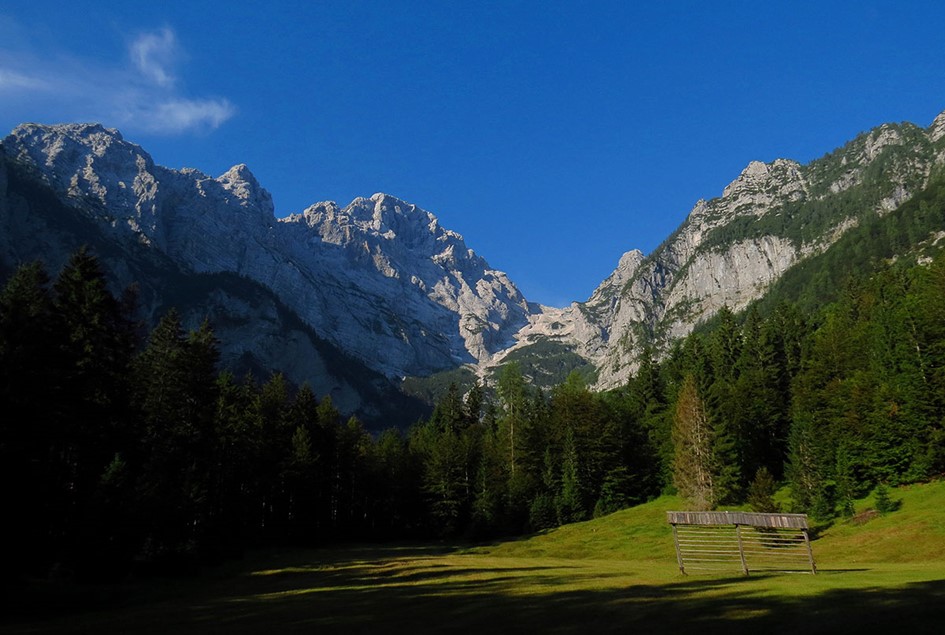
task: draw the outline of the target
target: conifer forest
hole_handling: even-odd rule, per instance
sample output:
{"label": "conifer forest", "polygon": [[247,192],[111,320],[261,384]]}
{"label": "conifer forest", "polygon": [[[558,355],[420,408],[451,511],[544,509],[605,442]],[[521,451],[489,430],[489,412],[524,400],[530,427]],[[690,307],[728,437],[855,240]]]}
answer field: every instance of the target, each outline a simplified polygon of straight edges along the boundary
{"label": "conifer forest", "polygon": [[848,278],[834,301],[811,313],[785,302],[736,314],[727,310],[666,352],[645,352],[632,379],[619,390],[592,393],[577,372],[548,392],[531,386],[517,363],[504,365],[493,384],[462,391],[453,383],[426,418],[409,427],[370,435],[355,417],[344,421],[329,398],[274,374],[261,381],[220,371],[212,323],[187,332],[172,308],[149,333],[136,313],[134,288],[114,296],[96,257],[81,249],[56,276],[37,263],[23,266],[5,282],[0,300],[0,365],[4,420],[0,449],[7,528],[13,532],[13,570],[21,576],[59,566],[81,579],[113,578],[134,570],[175,570],[222,560],[261,545],[317,545],[350,539],[455,538],[480,539],[536,531],[609,513],[675,490],[701,509],[743,503],[768,512],[775,488],[787,484],[790,509],[824,519],[852,513],[852,501],[875,487],[920,481],[945,473],[945,255],[923,264],[887,264],[870,276]]}

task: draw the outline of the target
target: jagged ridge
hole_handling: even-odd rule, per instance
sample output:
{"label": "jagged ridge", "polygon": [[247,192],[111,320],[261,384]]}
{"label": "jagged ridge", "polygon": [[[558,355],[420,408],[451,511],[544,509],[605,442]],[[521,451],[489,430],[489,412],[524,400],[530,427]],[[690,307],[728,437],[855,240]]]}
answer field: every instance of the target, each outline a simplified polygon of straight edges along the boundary
{"label": "jagged ridge", "polygon": [[194,169],[174,170],[158,166],[142,148],[124,140],[118,131],[91,124],[48,126],[28,124],[16,128],[2,143],[8,158],[28,168],[70,205],[75,205],[110,228],[114,239],[142,243],[161,252],[186,269],[199,273],[232,272],[267,286],[319,334],[389,376],[421,374],[487,358],[505,346],[516,330],[527,321],[528,305],[504,273],[494,270],[465,245],[461,236],[440,227],[434,215],[386,194],[356,200],[342,210],[333,203],[319,203],[300,213],[276,222],[271,197],[243,164],[214,179]]}
{"label": "jagged ridge", "polygon": [[214,179],[192,169],[173,170],[159,166],[140,147],[124,140],[117,131],[90,124],[20,126],[2,143],[6,157],[48,185],[65,204],[79,208],[115,241],[151,248],[186,271],[201,274],[232,273],[266,287],[321,336],[388,376],[425,375],[469,364],[482,373],[531,347],[543,354],[577,355],[597,366],[599,388],[621,384],[633,370],[643,343],[663,349],[725,306],[737,310],[755,301],[793,265],[822,252],[869,215],[886,215],[928,184],[930,176],[945,165],[945,112],[925,130],[910,124],[882,125],[807,166],[783,158],[769,163],[753,162],[716,198],[698,201],[678,229],[649,256],[631,250],[586,302],[559,309],[530,305],[504,273],[492,269],[456,233],[441,227],[434,215],[386,193],[357,199],[343,208],[332,202],[317,203],[300,213],[276,220],[271,198],[243,164]]}

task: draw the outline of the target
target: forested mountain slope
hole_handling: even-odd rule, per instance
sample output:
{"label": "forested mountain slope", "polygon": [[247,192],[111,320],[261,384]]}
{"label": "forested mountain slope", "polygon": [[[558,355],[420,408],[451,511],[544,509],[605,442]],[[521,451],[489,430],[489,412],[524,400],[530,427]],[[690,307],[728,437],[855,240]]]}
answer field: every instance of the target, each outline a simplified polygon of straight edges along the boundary
{"label": "forested mountain slope", "polygon": [[[683,224],[650,255],[628,251],[613,274],[602,283],[587,302],[533,316],[531,324],[520,332],[517,348],[555,341],[595,364],[599,372],[598,387],[620,386],[638,366],[640,353],[648,346],[660,352],[725,306],[736,311],[765,296],[776,282],[799,266],[806,272],[796,274],[781,288],[800,287],[809,278],[838,282],[840,272],[854,273],[857,267],[869,266],[868,259],[847,257],[854,252],[882,259],[910,253],[922,245],[937,245],[937,233],[945,229],[940,219],[916,208],[895,214],[899,207],[918,194],[931,199],[945,165],[945,112],[925,130],[910,123],[884,125],[864,133],[842,147],[806,165],[782,158],[770,163],[753,162],[716,198],[698,201]],[[836,242],[853,230],[858,230],[844,248],[834,251]],[[831,297],[822,290],[803,292],[809,299]],[[787,295],[800,298],[799,290]]]}

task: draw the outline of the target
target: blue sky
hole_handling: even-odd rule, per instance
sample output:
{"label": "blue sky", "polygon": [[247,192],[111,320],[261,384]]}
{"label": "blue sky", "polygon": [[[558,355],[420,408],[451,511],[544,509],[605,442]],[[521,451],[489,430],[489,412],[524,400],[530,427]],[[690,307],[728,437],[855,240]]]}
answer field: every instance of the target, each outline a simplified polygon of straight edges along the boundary
{"label": "blue sky", "polygon": [[887,121],[910,121],[926,127],[945,106],[945,2],[489,2],[358,2],[154,2],[12,1],[0,8],[0,129],[5,132],[21,122],[99,121],[117,128],[169,167],[194,167],[216,176],[235,163],[246,163],[273,196],[279,216],[299,211],[319,200],[347,201],[383,190],[433,212],[494,267],[507,271],[529,300],[555,305],[586,299],[628,249],[652,250],[681,223],[697,199],[716,197],[749,161],[784,157],[806,162],[825,154],[860,132]]}

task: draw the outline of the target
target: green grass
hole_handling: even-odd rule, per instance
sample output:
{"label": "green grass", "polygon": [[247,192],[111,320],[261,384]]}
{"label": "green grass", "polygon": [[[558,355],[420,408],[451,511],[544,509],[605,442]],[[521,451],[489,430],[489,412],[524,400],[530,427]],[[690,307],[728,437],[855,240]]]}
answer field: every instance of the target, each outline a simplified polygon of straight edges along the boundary
{"label": "green grass", "polygon": [[543,557],[573,559],[611,560],[653,562],[675,562],[671,530],[666,521],[666,511],[685,509],[685,504],[676,497],[664,496],[654,501],[629,509],[623,510],[599,519],[569,525],[529,537],[471,550],[472,553],[487,553],[498,556],[519,557]]}
{"label": "green grass", "polygon": [[904,563],[945,562],[945,480],[928,484],[907,486],[892,490],[892,497],[899,502],[900,508],[896,511],[883,516],[872,513],[873,500],[871,496],[855,503],[857,514],[853,519],[835,524],[825,531],[822,537],[815,545],[822,553],[827,562],[852,563],[862,562],[883,563]]}
{"label": "green grass", "polygon": [[187,581],[151,581],[89,591],[82,611],[57,601],[69,596],[47,592],[33,607],[46,611],[0,622],[0,631],[14,633],[69,632],[201,633],[298,632],[336,633],[459,632],[532,632],[867,633],[938,633],[945,613],[945,482],[892,490],[902,508],[884,517],[867,513],[871,498],[857,502],[858,517],[820,529],[814,548],[819,575],[679,575],[664,511],[685,506],[677,499],[665,497],[639,507],[523,539],[472,548],[449,546],[373,546],[326,550],[266,552]]}

